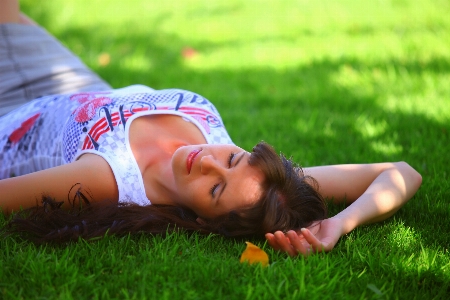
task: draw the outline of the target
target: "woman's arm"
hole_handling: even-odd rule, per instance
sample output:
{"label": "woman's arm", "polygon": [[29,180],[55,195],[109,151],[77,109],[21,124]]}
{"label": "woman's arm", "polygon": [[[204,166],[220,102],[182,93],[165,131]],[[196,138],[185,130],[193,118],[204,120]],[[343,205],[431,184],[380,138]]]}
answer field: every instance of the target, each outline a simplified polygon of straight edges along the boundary
{"label": "woman's arm", "polygon": [[0,3],[0,24],[5,23],[18,23],[20,22],[19,13],[19,5],[18,0],[1,0]]}
{"label": "woman's arm", "polygon": [[17,211],[21,208],[28,208],[34,206],[39,203],[43,195],[49,196],[66,203],[63,207],[69,207],[69,201],[73,200],[74,193],[79,190],[90,200],[98,201],[107,199],[117,201],[118,197],[117,186],[112,171],[106,161],[98,155],[92,154],[85,154],[78,160],[72,163],[37,172],[21,176],[0,180],[0,207],[4,213],[9,213],[13,211]]}
{"label": "woman's arm", "polygon": [[270,245],[276,249],[287,252],[291,255],[297,255],[298,253],[307,254],[311,251],[331,250],[341,236],[348,233],[359,225],[381,221],[391,216],[413,196],[421,184],[422,178],[414,169],[404,162],[390,163],[359,165],[342,165],[305,168],[305,174],[313,176],[319,184],[319,193],[337,203],[344,201],[352,204],[334,217],[324,220],[311,227],[311,231],[307,229],[303,229],[297,233],[293,231],[288,232],[287,238],[280,232],[265,235]]}
{"label": "woman's arm", "polygon": [[310,175],[318,181],[319,187],[319,193],[324,197],[330,199],[335,203],[340,203],[345,202],[351,205],[336,216],[346,219],[349,226],[348,232],[359,225],[384,220],[392,215],[412,197],[420,186],[422,181],[421,175],[417,172],[405,162],[399,162],[397,163],[388,163],[357,165],[342,165],[305,168],[305,174]]}

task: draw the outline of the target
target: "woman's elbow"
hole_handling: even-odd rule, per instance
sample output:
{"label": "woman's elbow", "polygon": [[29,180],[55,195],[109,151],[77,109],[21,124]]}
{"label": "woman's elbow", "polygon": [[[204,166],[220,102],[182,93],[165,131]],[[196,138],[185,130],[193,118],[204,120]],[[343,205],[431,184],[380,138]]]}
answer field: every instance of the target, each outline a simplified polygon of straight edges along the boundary
{"label": "woman's elbow", "polygon": [[396,163],[397,168],[404,174],[405,178],[405,180],[409,182],[409,183],[414,190],[415,191],[421,186],[422,182],[422,177],[420,173],[418,172],[411,166],[407,163],[403,161]]}

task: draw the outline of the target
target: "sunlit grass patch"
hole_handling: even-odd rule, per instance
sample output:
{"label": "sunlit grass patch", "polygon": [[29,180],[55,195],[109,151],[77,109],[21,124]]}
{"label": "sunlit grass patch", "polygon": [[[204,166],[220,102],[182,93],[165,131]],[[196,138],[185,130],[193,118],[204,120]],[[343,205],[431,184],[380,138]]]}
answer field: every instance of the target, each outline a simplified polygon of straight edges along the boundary
{"label": "sunlit grass patch", "polygon": [[[450,25],[448,1],[303,1],[238,0],[224,1],[191,0],[187,1],[55,1],[39,2],[21,0],[23,9],[62,41],[115,88],[140,83],[157,89],[177,87],[195,91],[213,101],[219,110],[234,142],[248,150],[260,140],[265,140],[304,166],[344,163],[357,163],[405,160],[423,175],[424,183],[415,197],[392,218],[380,224],[363,226],[343,237],[331,253],[302,258],[290,258],[269,248],[262,240],[251,240],[269,254],[271,265],[266,268],[240,265],[239,256],[245,248],[245,243],[216,236],[170,234],[163,238],[144,235],[106,238],[90,243],[80,242],[61,247],[32,245],[13,236],[0,240],[0,298],[11,299],[30,298],[209,299],[446,299],[450,294],[450,207],[449,143],[450,139]],[[331,216],[343,207],[330,205]]]}

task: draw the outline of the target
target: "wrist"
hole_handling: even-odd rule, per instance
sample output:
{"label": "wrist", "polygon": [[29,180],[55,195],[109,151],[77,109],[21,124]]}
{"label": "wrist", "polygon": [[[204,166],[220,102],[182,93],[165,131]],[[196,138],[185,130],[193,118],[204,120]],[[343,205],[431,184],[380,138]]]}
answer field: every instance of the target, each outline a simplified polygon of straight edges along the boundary
{"label": "wrist", "polygon": [[335,221],[340,227],[340,235],[342,236],[349,233],[350,232],[355,228],[358,226],[351,220],[348,219],[350,218],[347,218],[338,214],[330,218],[331,219]]}

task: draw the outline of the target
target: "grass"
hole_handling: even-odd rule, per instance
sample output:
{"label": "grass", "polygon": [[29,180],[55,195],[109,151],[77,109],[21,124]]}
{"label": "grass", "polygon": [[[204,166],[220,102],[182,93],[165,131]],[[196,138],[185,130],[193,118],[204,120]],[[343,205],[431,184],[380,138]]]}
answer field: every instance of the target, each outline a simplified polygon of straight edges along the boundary
{"label": "grass", "polygon": [[[450,123],[450,4],[446,1],[405,0],[355,1],[346,0],[302,1],[239,0],[219,1],[192,0],[186,1],[111,1],[53,1],[36,4],[30,0],[20,2],[24,11],[48,29],[115,88],[140,83],[159,89],[177,87],[199,92],[216,104],[235,143],[249,149],[260,140],[264,139],[305,166],[331,164],[406,160],[423,175],[423,185],[414,198],[392,218],[382,223],[358,228],[342,238],[332,253],[294,259],[273,251],[262,241],[252,241],[267,250],[271,260],[270,267],[239,265],[238,257],[245,248],[243,241],[228,240],[218,236],[172,234],[165,238],[148,236],[108,237],[92,243],[80,242],[63,247],[37,246],[13,237],[0,239],[0,296],[6,299],[272,299],[444,299],[450,296],[450,208],[449,157]],[[107,65],[100,59],[101,55],[111,58]],[[332,206],[330,210],[334,213],[340,208]]]}

